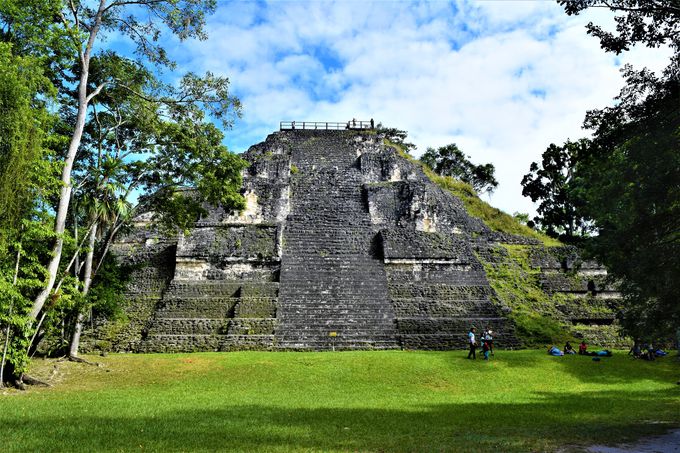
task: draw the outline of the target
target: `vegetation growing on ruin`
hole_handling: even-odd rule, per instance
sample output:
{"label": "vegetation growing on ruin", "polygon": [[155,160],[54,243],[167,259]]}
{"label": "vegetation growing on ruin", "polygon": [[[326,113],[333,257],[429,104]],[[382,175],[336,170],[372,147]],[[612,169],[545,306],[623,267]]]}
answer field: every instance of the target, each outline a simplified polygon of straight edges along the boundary
{"label": "vegetation growing on ruin", "polygon": [[560,298],[567,296],[555,294],[551,297],[541,288],[538,278],[540,273],[540,269],[532,267],[529,261],[529,247],[503,244],[495,249],[492,262],[479,257],[484,266],[490,283],[503,303],[510,307],[512,311],[509,315],[516,327],[516,333],[526,346],[545,346],[551,344],[556,344],[560,345],[573,338],[566,323],[559,319],[564,319],[564,315],[556,308]]}
{"label": "vegetation growing on ruin", "polygon": [[306,451],[555,451],[562,447],[629,441],[641,436],[656,434],[680,423],[677,367],[671,357],[653,362],[635,361],[622,352],[598,362],[582,356],[550,357],[543,351],[497,351],[491,362],[465,360],[466,351],[432,352],[383,351],[330,353],[275,353],[261,352],[89,356],[85,358],[104,364],[100,367],[57,361],[37,361],[33,367],[35,375],[51,382],[54,386],[20,394],[13,390],[0,397],[0,422],[3,427],[3,451],[268,451],[273,452]]}
{"label": "vegetation growing on ruin", "polygon": [[490,205],[481,199],[471,185],[449,176],[441,176],[437,174],[425,164],[411,156],[403,145],[384,139],[385,144],[397,150],[398,154],[412,163],[419,166],[431,181],[463,201],[466,209],[469,214],[480,219],[490,228],[495,231],[523,236],[537,239],[547,246],[558,246],[562,245],[559,241],[518,222],[514,217]]}
{"label": "vegetation growing on ruin", "polygon": [[428,168],[424,167],[425,174],[435,183],[442,188],[450,192],[457,197],[462,200],[468,213],[473,216],[479,218],[490,228],[495,231],[528,237],[536,239],[540,241],[547,246],[558,246],[562,245],[559,241],[518,222],[514,217],[492,206],[481,199],[473,188],[468,184],[450,177],[437,175]]}

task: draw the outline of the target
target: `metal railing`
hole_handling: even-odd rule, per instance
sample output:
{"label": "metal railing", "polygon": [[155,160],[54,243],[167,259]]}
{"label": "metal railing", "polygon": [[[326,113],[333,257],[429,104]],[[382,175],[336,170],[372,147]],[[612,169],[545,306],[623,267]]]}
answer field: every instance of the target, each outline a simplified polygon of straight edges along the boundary
{"label": "metal railing", "polygon": [[367,121],[352,120],[345,122],[332,122],[284,121],[280,121],[280,130],[346,130],[369,129],[375,129],[375,124],[373,120]]}

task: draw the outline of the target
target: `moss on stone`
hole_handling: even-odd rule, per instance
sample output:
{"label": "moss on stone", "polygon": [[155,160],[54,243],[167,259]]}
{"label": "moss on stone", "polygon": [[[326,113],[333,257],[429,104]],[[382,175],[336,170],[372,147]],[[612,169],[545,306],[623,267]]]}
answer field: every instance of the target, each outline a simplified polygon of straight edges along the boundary
{"label": "moss on stone", "polygon": [[492,206],[480,199],[477,193],[471,185],[449,176],[441,176],[437,174],[425,164],[409,154],[403,145],[384,139],[385,145],[394,148],[401,157],[420,167],[425,175],[435,184],[441,188],[448,191],[458,198],[463,202],[467,212],[472,216],[480,219],[491,229],[495,231],[537,239],[547,246],[557,246],[562,245],[559,241],[518,222],[514,217]]}
{"label": "moss on stone", "polygon": [[[566,341],[576,338],[584,338],[596,345],[609,346],[620,345],[619,327],[615,324],[602,326],[573,325],[571,319],[613,319],[613,312],[607,300],[594,297],[590,295],[581,296],[569,293],[547,291],[541,286],[546,274],[541,268],[531,264],[531,257],[540,246],[514,245],[503,244],[494,247],[490,257],[485,258],[478,254],[478,258],[485,268],[490,283],[502,303],[506,305],[512,310],[508,316],[515,324],[518,337],[528,346],[545,346],[549,344],[561,345]],[[570,279],[581,278],[572,272],[558,272]],[[545,253],[556,252],[555,248],[548,248]]]}
{"label": "moss on stone", "polygon": [[493,257],[492,261],[478,257],[484,266],[491,285],[503,303],[512,309],[508,316],[516,324],[516,333],[526,346],[543,346],[568,340],[571,336],[563,314],[557,310],[555,300],[541,288],[539,281],[540,269],[531,267],[529,260],[529,252],[530,246],[506,245],[500,245],[493,249]]}
{"label": "moss on stone", "polygon": [[538,239],[545,245],[550,246],[558,246],[562,244],[559,241],[544,234],[536,231],[520,223],[510,215],[496,208],[481,200],[471,185],[451,177],[437,175],[427,167],[424,167],[425,174],[436,184],[440,187],[450,192],[455,196],[462,200],[468,213],[473,216],[479,218],[490,228],[495,231]]}

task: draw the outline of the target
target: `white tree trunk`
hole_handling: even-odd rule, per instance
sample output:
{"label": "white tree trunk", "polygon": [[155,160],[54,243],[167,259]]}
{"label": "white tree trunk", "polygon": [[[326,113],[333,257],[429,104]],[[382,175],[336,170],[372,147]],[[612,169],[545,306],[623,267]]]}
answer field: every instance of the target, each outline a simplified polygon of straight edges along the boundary
{"label": "white tree trunk", "polygon": [[[87,295],[91,286],[93,275],[93,267],[94,249],[96,240],[96,236],[98,227],[98,223],[95,221],[90,231],[88,239],[88,251],[86,256],[83,282],[83,287],[81,295],[84,299]],[[78,315],[76,323],[70,345],[69,356],[72,357],[77,357],[79,353],[79,347],[83,324],[84,315],[81,311]]]}
{"label": "white tree trunk", "polygon": [[[52,257],[48,265],[47,270],[49,276],[45,286],[34,301],[32,309],[30,313],[31,318],[36,319],[50,294],[54,286],[59,268],[63,246],[63,237],[72,189],[71,178],[71,173],[76,154],[80,144],[85,122],[87,110],[87,104],[84,95],[84,89],[79,90],[79,106],[75,129],[69,147],[68,153],[65,161],[61,179],[62,183],[54,231],[57,237],[52,252]],[[87,82],[87,76],[84,70],[84,81],[81,77],[81,86],[84,88]]]}
{"label": "white tree trunk", "polygon": [[101,86],[88,96],[87,87],[89,76],[89,69],[91,54],[101,23],[106,1],[100,0],[99,8],[84,51],[80,54],[81,64],[78,88],[78,109],[74,131],[69,146],[61,178],[62,185],[55,223],[54,231],[56,235],[56,240],[52,252],[52,257],[47,267],[48,279],[44,287],[34,301],[30,314],[31,319],[36,320],[51,292],[55,283],[60,263],[63,246],[63,237],[72,189],[71,174],[75,158],[80,145],[87,116],[88,105],[92,97],[96,95],[101,88]]}

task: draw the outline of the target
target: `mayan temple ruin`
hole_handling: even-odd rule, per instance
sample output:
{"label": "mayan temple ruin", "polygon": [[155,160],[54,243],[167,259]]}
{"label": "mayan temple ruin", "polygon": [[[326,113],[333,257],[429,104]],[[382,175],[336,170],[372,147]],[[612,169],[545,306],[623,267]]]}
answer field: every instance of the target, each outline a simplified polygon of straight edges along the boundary
{"label": "mayan temple ruin", "polygon": [[200,351],[252,349],[285,350],[377,349],[447,349],[464,347],[469,326],[492,327],[501,348],[521,347],[520,327],[511,314],[518,301],[494,289],[494,280],[505,278],[501,271],[520,249],[528,261],[519,268],[551,305],[545,310],[587,336],[611,327],[615,314],[610,302],[618,296],[604,281],[605,271],[593,263],[582,262],[570,247],[546,247],[536,238],[494,231],[478,218],[469,215],[461,199],[431,181],[420,166],[373,129],[341,130],[297,128],[275,132],[242,155],[251,164],[244,175],[243,192],[248,204],[244,212],[227,212],[215,206],[188,233],[173,239],[161,237],[149,226],[148,215],[137,218],[134,230],[115,244],[116,257],[133,270],[127,293],[129,304],[124,322],[100,324],[89,331],[84,348],[140,352]]}

